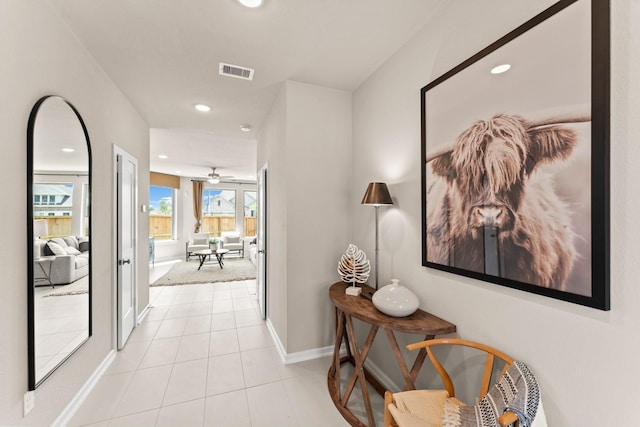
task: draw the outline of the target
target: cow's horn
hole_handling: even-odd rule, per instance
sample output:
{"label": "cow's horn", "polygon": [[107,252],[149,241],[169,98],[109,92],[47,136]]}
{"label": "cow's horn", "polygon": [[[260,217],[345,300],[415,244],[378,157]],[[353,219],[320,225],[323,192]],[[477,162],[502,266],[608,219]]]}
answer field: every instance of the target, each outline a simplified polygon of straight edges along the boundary
{"label": "cow's horn", "polygon": [[447,147],[440,149],[431,153],[427,153],[426,159],[426,163],[428,163],[436,158],[446,154],[452,151],[453,151],[453,147]]}
{"label": "cow's horn", "polygon": [[532,129],[552,125],[567,123],[575,123],[586,122],[591,121],[591,116],[588,114],[575,114],[573,115],[562,115],[544,119],[529,122],[529,129]]}

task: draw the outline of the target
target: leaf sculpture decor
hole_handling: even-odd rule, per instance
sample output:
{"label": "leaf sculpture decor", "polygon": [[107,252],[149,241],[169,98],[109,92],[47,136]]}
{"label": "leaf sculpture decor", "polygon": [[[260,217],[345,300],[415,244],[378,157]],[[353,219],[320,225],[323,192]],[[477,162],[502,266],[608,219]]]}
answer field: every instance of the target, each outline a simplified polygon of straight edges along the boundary
{"label": "leaf sculpture decor", "polygon": [[358,295],[362,288],[356,288],[356,283],[365,283],[370,275],[370,263],[366,256],[367,255],[354,244],[350,244],[347,249],[346,253],[342,256],[338,264],[338,270],[343,282],[352,284],[351,288],[347,288],[346,293],[353,295]]}

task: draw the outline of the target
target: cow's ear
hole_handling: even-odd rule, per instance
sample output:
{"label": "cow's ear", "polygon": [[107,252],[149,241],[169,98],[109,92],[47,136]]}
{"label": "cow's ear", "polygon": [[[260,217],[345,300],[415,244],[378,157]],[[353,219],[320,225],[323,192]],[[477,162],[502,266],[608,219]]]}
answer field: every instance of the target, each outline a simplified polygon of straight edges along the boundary
{"label": "cow's ear", "polygon": [[529,148],[529,155],[527,159],[527,172],[530,173],[534,171],[538,165],[566,159],[571,155],[577,143],[577,134],[571,129],[564,126],[550,126],[543,128],[536,128],[529,130],[531,144]]}
{"label": "cow's ear", "polygon": [[434,174],[441,176],[450,181],[454,179],[455,175],[454,167],[453,169],[452,164],[452,151],[448,151],[434,158],[430,163]]}

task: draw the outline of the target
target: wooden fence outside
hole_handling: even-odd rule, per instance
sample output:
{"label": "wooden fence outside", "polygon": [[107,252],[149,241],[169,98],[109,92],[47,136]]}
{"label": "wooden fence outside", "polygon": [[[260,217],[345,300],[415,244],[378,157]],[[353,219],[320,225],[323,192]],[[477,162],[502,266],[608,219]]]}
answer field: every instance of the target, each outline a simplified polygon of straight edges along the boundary
{"label": "wooden fence outside", "polygon": [[[202,232],[209,232],[210,236],[215,237],[220,236],[222,231],[235,231],[235,217],[231,216],[204,216],[201,229]],[[171,229],[172,223],[171,216],[159,215],[149,215],[149,235],[157,240],[167,240],[171,239],[172,233]],[[244,217],[244,236],[256,236],[256,217]]]}
{"label": "wooden fence outside", "polygon": [[244,220],[244,235],[247,236],[256,236],[257,234],[257,218],[255,217],[245,217]]}

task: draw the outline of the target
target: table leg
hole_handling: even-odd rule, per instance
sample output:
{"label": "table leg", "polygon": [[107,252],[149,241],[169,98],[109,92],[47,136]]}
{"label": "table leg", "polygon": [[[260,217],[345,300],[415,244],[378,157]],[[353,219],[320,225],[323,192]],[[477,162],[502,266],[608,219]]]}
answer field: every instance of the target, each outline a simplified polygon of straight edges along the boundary
{"label": "table leg", "polygon": [[[426,358],[427,354],[425,348],[421,348],[415,360],[411,370],[411,378],[414,383],[421,368]],[[427,340],[433,339],[436,335],[428,335],[424,338]]]}
{"label": "table leg", "polygon": [[375,427],[375,421],[371,406],[367,382],[364,370],[364,363],[379,327],[372,324],[370,331],[361,351],[359,350],[353,326],[351,317],[345,313],[347,332],[351,337],[351,341],[353,348],[353,354],[355,362],[355,368],[342,400],[342,404],[346,407],[347,403],[355,385],[356,380],[359,380],[365,406],[370,427]]}
{"label": "table leg", "polygon": [[332,366],[334,378],[334,382],[336,387],[338,400],[340,400],[341,389],[340,384],[340,369],[341,365],[340,350],[341,344],[343,340],[344,330],[344,314],[335,307],[335,312],[336,332],[334,344],[333,366]]}
{"label": "table leg", "polygon": [[223,261],[224,254],[218,254],[216,253],[215,255],[221,269],[223,269],[224,262]]}
{"label": "table leg", "polygon": [[207,255],[198,255],[200,263],[198,269],[196,270],[200,270],[205,261],[207,257]]}
{"label": "table leg", "polygon": [[[47,263],[48,263],[48,272],[47,272],[42,264],[42,262],[37,262],[37,264],[40,268],[45,277],[44,280],[45,280],[54,288],[56,287],[54,286],[51,280],[51,274],[52,266],[53,262],[49,260]],[[35,283],[36,279],[34,279],[34,285],[35,287]],[[42,279],[37,279],[40,280]]]}
{"label": "table leg", "polygon": [[405,381],[405,390],[415,390],[414,380],[412,378],[403,356],[400,349],[394,334],[392,330],[385,329],[389,342],[397,361]]}

